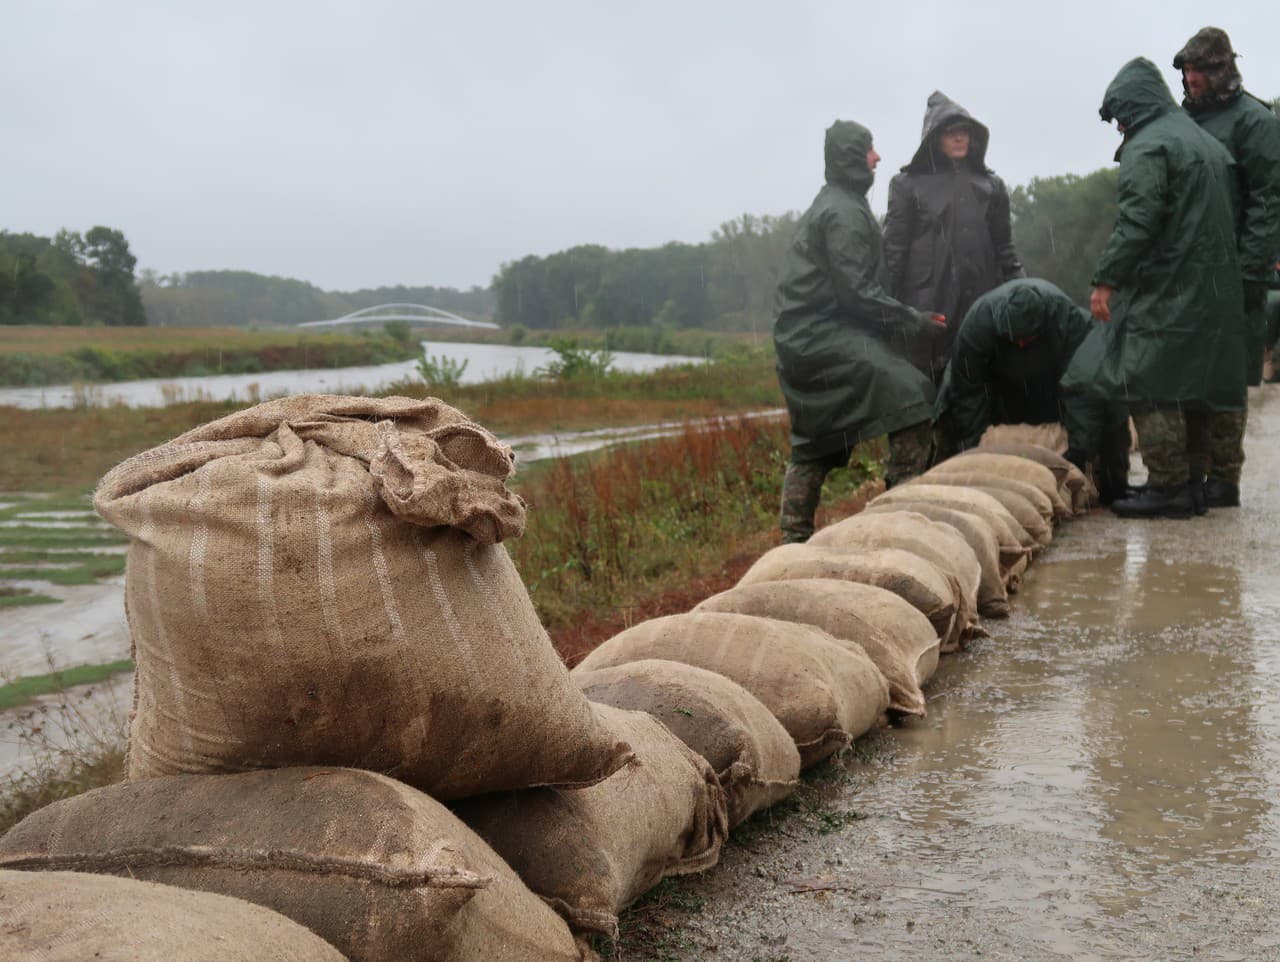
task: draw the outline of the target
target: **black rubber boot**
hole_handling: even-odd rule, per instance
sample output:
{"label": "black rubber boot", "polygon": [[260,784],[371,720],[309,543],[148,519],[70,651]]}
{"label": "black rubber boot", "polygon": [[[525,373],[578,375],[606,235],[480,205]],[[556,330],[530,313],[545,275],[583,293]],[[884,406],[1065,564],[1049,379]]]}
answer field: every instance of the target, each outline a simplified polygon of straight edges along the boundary
{"label": "black rubber boot", "polygon": [[1190,518],[1195,508],[1190,484],[1182,484],[1159,488],[1148,485],[1143,492],[1134,497],[1115,501],[1111,506],[1111,510],[1120,517],[1129,518]]}
{"label": "black rubber boot", "polygon": [[1203,484],[1204,500],[1208,507],[1238,507],[1240,503],[1238,486],[1216,479],[1210,478]]}
{"label": "black rubber boot", "polygon": [[1207,513],[1208,505],[1206,494],[1206,485],[1204,482],[1190,481],[1189,486],[1191,493],[1194,513],[1198,516],[1202,516]]}

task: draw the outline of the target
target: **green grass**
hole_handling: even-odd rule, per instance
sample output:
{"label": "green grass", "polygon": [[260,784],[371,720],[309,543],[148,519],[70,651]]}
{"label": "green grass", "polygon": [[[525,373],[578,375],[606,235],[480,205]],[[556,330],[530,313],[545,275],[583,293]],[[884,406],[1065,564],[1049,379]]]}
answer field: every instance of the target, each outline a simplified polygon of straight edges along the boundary
{"label": "green grass", "polygon": [[9,608],[61,603],[61,599],[35,593],[28,589],[0,585],[0,608]]}
{"label": "green grass", "polygon": [[[21,522],[15,525],[0,528],[0,581],[40,581],[63,586],[89,585],[104,577],[119,575],[125,571],[125,558],[122,554],[97,552],[89,549],[125,544],[128,537],[113,529],[79,523],[66,527],[43,524],[29,515],[52,512],[75,512],[76,518],[58,518],[58,523],[94,521],[98,517],[90,511],[90,493],[83,491],[58,491],[48,496],[25,494],[16,503],[0,509],[0,520]],[[10,589],[0,600],[0,606],[9,607],[24,605],[58,603],[58,598]]]}
{"label": "green grass", "polygon": [[[98,555],[95,560],[77,563],[68,567],[12,567],[0,564],[0,580],[42,581],[61,586],[81,586],[95,583],[99,578],[108,577],[124,573],[126,560],[124,555]],[[49,555],[50,560],[62,561],[62,555]],[[8,560],[4,554],[0,554],[0,562]]]}
{"label": "green grass", "polygon": [[0,710],[7,710],[29,703],[38,697],[63,691],[73,686],[96,683],[119,673],[132,671],[135,665],[129,659],[101,665],[85,665],[46,674],[25,677],[0,687]]}

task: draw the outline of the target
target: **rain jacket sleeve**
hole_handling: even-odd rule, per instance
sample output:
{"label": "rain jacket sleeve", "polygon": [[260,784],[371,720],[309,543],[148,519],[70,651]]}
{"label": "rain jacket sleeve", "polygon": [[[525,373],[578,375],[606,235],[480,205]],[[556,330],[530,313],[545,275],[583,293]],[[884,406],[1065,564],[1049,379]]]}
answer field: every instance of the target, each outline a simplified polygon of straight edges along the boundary
{"label": "rain jacket sleeve", "polygon": [[947,382],[940,396],[939,408],[945,406],[947,429],[952,433],[959,451],[976,446],[992,419],[992,402],[987,386],[989,366],[997,349],[996,329],[989,312],[979,307],[980,314],[970,311],[958,335],[946,376]]}
{"label": "rain jacket sleeve", "polygon": [[910,243],[916,231],[914,220],[915,202],[907,179],[899,175],[891,179],[889,188],[888,209],[884,227],[884,253],[889,289],[893,296],[900,299],[904,296],[904,276]]}
{"label": "rain jacket sleeve", "polygon": [[992,176],[996,186],[987,214],[989,231],[999,267],[1002,282],[1026,276],[1026,271],[1016,251],[1012,236],[1010,205],[1007,187],[1000,178]]}
{"label": "rain jacket sleeve", "polygon": [[1104,284],[1116,288],[1128,287],[1139,272],[1143,257],[1156,247],[1166,210],[1167,168],[1159,144],[1135,144],[1126,145],[1121,155],[1118,188],[1118,217],[1116,225],[1100,257],[1093,280],[1094,285]]}
{"label": "rain jacket sleeve", "polygon": [[841,211],[829,211],[823,222],[824,245],[831,279],[837,300],[843,312],[857,319],[860,324],[882,335],[901,329],[914,334],[926,329],[933,324],[920,312],[894,299],[885,289],[874,266],[880,262],[875,242],[854,218],[843,216]]}
{"label": "rain jacket sleeve", "polygon": [[1244,182],[1247,201],[1240,227],[1239,249],[1243,278],[1250,281],[1270,282],[1274,275],[1274,264],[1280,253],[1280,122],[1268,111],[1250,111],[1241,130],[1241,142],[1235,156]]}

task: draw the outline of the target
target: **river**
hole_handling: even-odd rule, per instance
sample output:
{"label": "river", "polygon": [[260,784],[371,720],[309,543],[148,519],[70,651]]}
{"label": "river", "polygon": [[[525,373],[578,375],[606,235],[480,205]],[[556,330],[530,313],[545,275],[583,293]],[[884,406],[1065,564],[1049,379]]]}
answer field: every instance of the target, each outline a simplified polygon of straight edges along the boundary
{"label": "river", "polygon": [[[132,407],[158,407],[189,400],[231,400],[246,401],[291,394],[310,393],[351,394],[374,392],[404,379],[417,377],[415,360],[380,365],[154,379],[96,384],[0,389],[0,405],[29,409],[73,407],[81,403],[104,405],[122,404]],[[529,374],[558,357],[550,348],[491,344],[423,341],[423,354],[467,364],[459,380],[465,384],[481,383],[516,374]],[[702,362],[696,357],[625,352],[612,352],[614,370],[641,373],[677,364]]]}

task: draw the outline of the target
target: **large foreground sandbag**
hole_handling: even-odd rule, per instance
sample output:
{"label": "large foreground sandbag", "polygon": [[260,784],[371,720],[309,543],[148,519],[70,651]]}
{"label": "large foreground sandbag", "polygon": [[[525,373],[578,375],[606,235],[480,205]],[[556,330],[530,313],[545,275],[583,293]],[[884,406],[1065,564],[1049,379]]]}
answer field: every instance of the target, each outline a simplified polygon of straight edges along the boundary
{"label": "large foreground sandbag", "polygon": [[930,620],[945,652],[957,649],[962,641],[964,627],[960,620],[959,588],[956,582],[924,558],[906,551],[889,548],[850,550],[806,544],[785,544],[769,550],[757,560],[739,581],[739,585],[806,578],[827,578],[871,584],[891,591],[910,603]]}
{"label": "large foreground sandbag", "polygon": [[[1002,503],[1010,507],[1003,494],[1007,492],[1017,496],[1016,508],[1008,508],[1013,515],[1038,538],[1041,531],[1047,530],[1051,539],[1055,510],[1050,499],[1036,487],[1025,482],[981,471],[966,471],[948,467],[949,462],[920,476],[919,483],[949,485],[973,488],[986,491]],[[1035,515],[1031,519],[1023,507],[1024,503]]]}
{"label": "large foreground sandbag", "polygon": [[237,897],[273,910],[309,928],[355,962],[577,960],[583,957],[564,921],[525,887],[503,860],[440,803],[386,776],[348,769],[298,768],[218,776],[173,776],[119,784],[54,803],[30,815],[0,839],[0,868],[87,872],[118,875]]}
{"label": "large foreground sandbag", "polygon": [[0,958],[14,962],[248,962],[344,962],[341,953],[306,928],[274,912],[237,899],[134,880],[70,872],[40,872],[0,871]]}
{"label": "large foreground sandbag", "polygon": [[884,492],[870,502],[874,505],[903,505],[912,501],[928,502],[955,508],[977,514],[990,524],[1000,540],[1003,565],[1012,565],[1021,554],[1038,550],[1040,545],[999,500],[989,493],[969,487],[924,483],[917,479]]}
{"label": "large foreground sandbag", "polygon": [[[978,589],[978,612],[985,617],[1006,618],[1010,611],[1008,596],[1001,565],[1000,543],[992,526],[976,515],[941,505],[923,502],[912,502],[901,504],[868,505],[861,513],[870,516],[881,514],[895,514],[903,510],[918,514],[938,523],[946,524],[967,542],[980,566],[980,577]],[[1017,558],[1025,554],[1015,542],[1012,546]]]}
{"label": "large foreground sandbag", "polygon": [[203,426],[116,466],[100,483],[94,503],[105,518],[130,534],[125,601],[137,668],[127,767],[129,778],[321,764],[343,765],[387,772],[442,799],[543,784],[589,784],[617,770],[628,758],[625,744],[602,726],[560,662],[501,540],[523,531],[523,503],[504,487],[514,461],[508,447],[440,401],[302,396],[262,404]]}
{"label": "large foreground sandbag", "polygon": [[[763,703],[739,684],[720,674],[680,662],[651,659],[590,671],[574,670],[572,677],[591,702],[648,713],[711,765],[726,795],[730,828],[793,793],[801,767],[799,752],[789,734]],[[596,788],[603,788],[619,781],[614,777]]]}
{"label": "large foreground sandbag", "polygon": [[938,663],[940,644],[932,624],[919,611],[896,594],[876,586],[830,579],[800,579],[738,586],[704,600],[693,611],[732,612],[806,624],[820,628],[845,645],[855,645],[869,656],[888,682],[890,711],[898,715],[925,715],[925,697],[920,687],[933,675]]}
{"label": "large foreground sandbag", "polygon": [[725,795],[710,764],[671,733],[661,722],[645,713],[600,706],[602,712],[627,736],[636,751],[637,763],[598,785],[575,790],[535,789],[486,796],[457,803],[456,813],[500,854],[534,892],[566,918],[572,930],[617,935],[617,914],[665,877],[702,871],[715,864],[728,831]]}
{"label": "large foreground sandbag", "polygon": [[1058,483],[1061,497],[1070,505],[1075,515],[1083,514],[1092,506],[1097,503],[1098,495],[1096,488],[1083,472],[1059,453],[1046,447],[1034,444],[1007,442],[987,442],[984,437],[979,447],[961,453],[965,455],[987,452],[1017,456],[1032,460],[1050,470]]}
{"label": "large foreground sandbag", "polygon": [[[1069,501],[1063,499],[1060,481],[1049,468],[1030,459],[1017,456],[984,451],[980,449],[972,449],[937,465],[928,473],[954,471],[958,473],[972,472],[994,476],[1032,486],[1051,504],[1052,514],[1047,520],[1061,520],[1073,516]],[[1069,469],[1071,464],[1063,459]]]}
{"label": "large foreground sandbag", "polygon": [[783,725],[799,749],[802,767],[809,767],[848,745],[852,739],[874,727],[888,707],[887,682],[867,655],[853,652],[819,629],[777,620],[729,613],[695,612],[647,620],[622,632],[600,645],[581,662],[576,671],[589,671],[647,659],[679,661],[722,674],[755,695]]}
{"label": "large foreground sandbag", "polygon": [[893,514],[869,514],[861,512],[821,529],[807,540],[810,545],[850,550],[873,548],[894,548],[915,554],[930,562],[959,585],[958,614],[963,638],[985,634],[978,626],[978,591],[981,578],[981,568],[976,556],[965,540],[949,526],[938,524],[918,513],[904,511]]}
{"label": "large foreground sandbag", "polygon": [[992,425],[985,430],[979,441],[979,447],[991,444],[1011,443],[1039,445],[1062,455],[1068,448],[1068,438],[1066,428],[1059,423],[1033,424],[1012,424]]}

